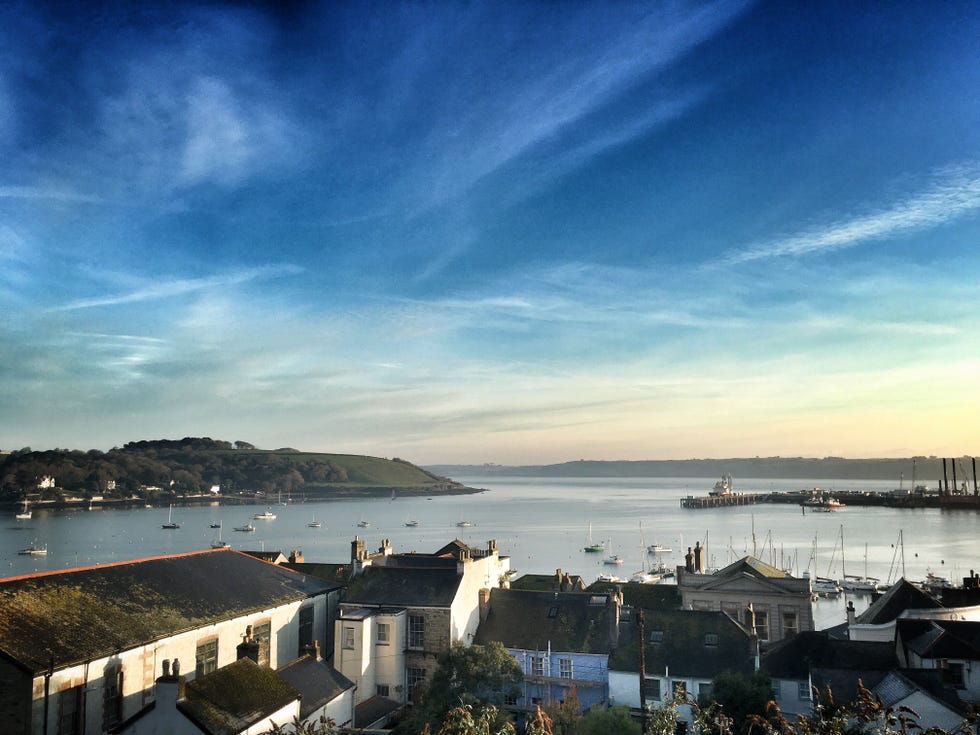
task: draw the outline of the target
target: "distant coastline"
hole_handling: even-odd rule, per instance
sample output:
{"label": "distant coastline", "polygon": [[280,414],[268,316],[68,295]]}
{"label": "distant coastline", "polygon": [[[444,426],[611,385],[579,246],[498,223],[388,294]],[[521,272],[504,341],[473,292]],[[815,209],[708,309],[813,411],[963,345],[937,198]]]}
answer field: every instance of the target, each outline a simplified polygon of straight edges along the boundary
{"label": "distant coastline", "polygon": [[[582,460],[548,465],[509,466],[493,464],[475,465],[428,465],[425,470],[447,477],[489,477],[509,476],[518,477],[654,477],[709,478],[730,474],[737,478],[776,479],[803,479],[812,481],[822,479],[891,481],[898,487],[900,482],[936,486],[943,480],[943,458],[924,457],[851,459],[837,457],[814,458],[788,457],[669,460],[621,461]],[[955,458],[957,479],[973,482],[971,457]]]}

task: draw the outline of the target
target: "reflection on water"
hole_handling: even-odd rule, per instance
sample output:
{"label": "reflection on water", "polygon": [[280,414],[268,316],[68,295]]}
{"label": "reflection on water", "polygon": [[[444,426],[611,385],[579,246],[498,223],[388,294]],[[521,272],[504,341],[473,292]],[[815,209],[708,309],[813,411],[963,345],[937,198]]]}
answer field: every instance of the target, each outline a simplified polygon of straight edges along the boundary
{"label": "reflection on water", "polygon": [[[351,541],[357,534],[375,549],[387,537],[397,551],[433,552],[455,537],[477,547],[494,538],[519,572],[551,573],[559,567],[590,580],[611,570],[601,562],[605,555],[616,554],[626,560],[616,573],[626,577],[656,560],[645,552],[650,543],[664,544],[673,550],[661,557],[670,566],[683,563],[683,552],[697,541],[707,547],[706,564],[719,568],[748,553],[800,575],[809,568],[817,575],[869,574],[884,581],[900,578],[923,579],[928,571],[957,580],[980,566],[972,540],[977,522],[977,512],[931,509],[847,508],[835,513],[802,513],[798,505],[760,505],[708,510],[683,510],[679,504],[682,496],[707,493],[714,479],[504,478],[456,478],[470,485],[490,489],[483,494],[426,499],[422,497],[277,505],[275,521],[254,521],[255,533],[234,532],[232,528],[248,523],[264,506],[174,507],[173,519],[181,528],[164,531],[168,507],[54,512],[35,507],[32,520],[15,521],[13,510],[0,524],[0,555],[6,576],[210,548],[218,533],[210,524],[222,523],[222,539],[240,550],[302,550],[307,561],[348,561]],[[757,481],[736,479],[739,491],[791,490],[817,486],[827,489],[890,489],[887,483],[862,481]],[[820,601],[816,612],[821,625],[843,621],[843,601]],[[593,540],[606,542],[606,554],[583,554],[591,522]],[[35,542],[48,548],[47,557],[18,556],[17,551]],[[858,612],[868,605],[867,597],[856,597]],[[473,524],[467,528],[456,525],[462,517]],[[322,523],[320,528],[309,527],[314,518]],[[896,546],[903,528],[904,546]],[[418,519],[417,528],[405,525]]]}

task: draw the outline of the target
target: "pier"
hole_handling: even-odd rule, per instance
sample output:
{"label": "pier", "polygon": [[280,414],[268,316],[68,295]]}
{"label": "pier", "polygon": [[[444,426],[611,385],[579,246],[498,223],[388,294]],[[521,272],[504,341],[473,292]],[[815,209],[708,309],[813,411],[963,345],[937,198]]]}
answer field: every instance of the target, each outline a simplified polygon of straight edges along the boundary
{"label": "pier", "polygon": [[724,495],[688,496],[681,500],[681,507],[689,509],[700,509],[747,505],[752,505],[770,501],[770,493],[734,493],[736,494]]}

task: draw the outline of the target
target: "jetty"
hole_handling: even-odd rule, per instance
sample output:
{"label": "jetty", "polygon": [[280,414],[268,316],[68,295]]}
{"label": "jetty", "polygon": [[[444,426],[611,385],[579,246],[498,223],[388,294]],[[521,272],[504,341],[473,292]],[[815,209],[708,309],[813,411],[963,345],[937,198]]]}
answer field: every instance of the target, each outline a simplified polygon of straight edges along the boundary
{"label": "jetty", "polygon": [[681,500],[681,507],[689,509],[701,509],[758,504],[765,502],[771,502],[771,493],[731,493],[733,494],[698,496],[689,495]]}

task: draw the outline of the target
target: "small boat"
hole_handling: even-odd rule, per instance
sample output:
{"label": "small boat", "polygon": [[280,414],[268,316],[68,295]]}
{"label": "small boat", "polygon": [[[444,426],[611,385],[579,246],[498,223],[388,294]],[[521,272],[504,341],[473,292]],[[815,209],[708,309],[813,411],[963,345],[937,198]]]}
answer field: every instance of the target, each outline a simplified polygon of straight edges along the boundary
{"label": "small boat", "polygon": [[362,519],[356,525],[361,528],[366,528],[370,526],[370,522]]}
{"label": "small boat", "polygon": [[28,547],[18,551],[18,555],[26,555],[39,556],[48,554],[46,546],[39,546],[35,543]]}
{"label": "small boat", "polygon": [[24,506],[22,511],[14,515],[17,520],[28,520],[32,518],[32,512],[29,508],[28,502],[25,498],[24,502]]}
{"label": "small boat", "polygon": [[456,523],[457,528],[458,527],[468,527],[472,526],[472,522],[465,520],[461,520]]}
{"label": "small boat", "polygon": [[162,524],[162,528],[167,530],[171,530],[180,528],[180,525],[172,520],[172,503],[169,508],[168,517],[168,523]]}
{"label": "small boat", "polygon": [[247,522],[245,525],[233,527],[235,531],[244,532],[253,532],[257,529],[252,524]]}
{"label": "small boat", "polygon": [[600,574],[597,579],[601,582],[620,583],[624,582],[624,580],[617,576],[609,574]]}
{"label": "small boat", "polygon": [[265,512],[253,515],[253,519],[258,520],[267,520],[269,521],[274,520],[278,517],[270,511],[272,510],[267,510]]}
{"label": "small boat", "polygon": [[602,553],[604,550],[604,546],[600,543],[594,543],[592,539],[592,526],[590,521],[588,535],[588,541],[587,546],[582,550],[588,553]]}
{"label": "small boat", "polygon": [[[219,531],[217,539],[210,544],[211,548],[213,549],[230,548],[230,543],[222,541],[221,532],[221,526],[220,522],[217,526]],[[216,526],[213,523],[212,528]]]}
{"label": "small boat", "polygon": [[316,520],[315,515],[315,513],[312,520],[312,521],[307,524],[308,527],[313,528],[321,528],[321,522]]}
{"label": "small boat", "polygon": [[672,549],[671,547],[663,544],[659,544],[655,543],[648,546],[648,553],[653,554],[671,553]]}
{"label": "small boat", "polygon": [[604,564],[609,565],[621,565],[625,562],[622,558],[617,555],[612,555],[604,559]]}
{"label": "small boat", "polygon": [[217,522],[219,523],[211,523],[210,526],[211,529],[220,529],[221,527],[221,522]]}
{"label": "small boat", "polygon": [[420,525],[418,520],[408,520],[410,521],[406,521],[404,525],[407,527],[417,527]]}
{"label": "small boat", "polygon": [[814,593],[820,596],[828,597],[840,595],[843,591],[839,582],[832,578],[816,576],[811,578],[810,571],[803,572],[803,577],[811,579],[811,588]]}

